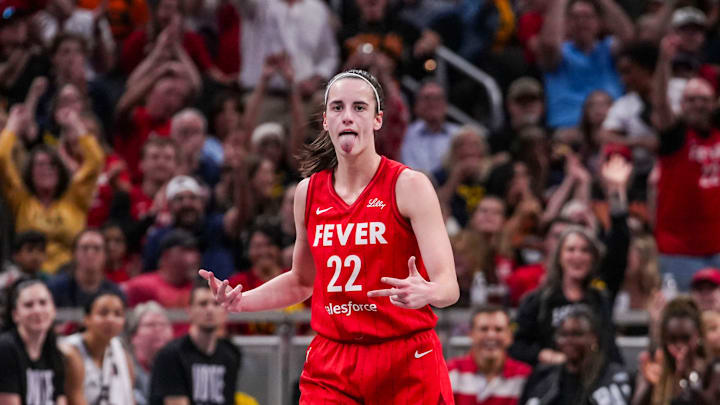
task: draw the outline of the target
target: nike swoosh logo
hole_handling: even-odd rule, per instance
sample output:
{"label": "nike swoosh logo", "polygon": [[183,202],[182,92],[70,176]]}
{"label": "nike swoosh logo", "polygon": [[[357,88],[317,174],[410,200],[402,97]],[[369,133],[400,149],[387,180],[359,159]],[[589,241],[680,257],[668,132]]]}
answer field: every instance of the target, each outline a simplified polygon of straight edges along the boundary
{"label": "nike swoosh logo", "polygon": [[418,353],[417,350],[414,354],[415,358],[418,359],[428,354],[433,351],[432,349],[422,353]]}
{"label": "nike swoosh logo", "polygon": [[322,209],[322,210],[318,208],[316,210],[316,215],[319,215],[323,213],[328,211],[334,207],[328,207],[330,208]]}

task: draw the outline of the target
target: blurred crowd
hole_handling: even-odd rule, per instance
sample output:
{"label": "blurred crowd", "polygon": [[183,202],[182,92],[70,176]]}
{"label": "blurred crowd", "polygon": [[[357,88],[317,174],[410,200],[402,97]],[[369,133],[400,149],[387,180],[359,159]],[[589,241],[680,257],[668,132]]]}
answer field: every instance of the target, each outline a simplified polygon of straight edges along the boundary
{"label": "blurred crowd", "polygon": [[[135,403],[163,403],[163,398],[196,395],[182,391],[196,381],[203,397],[189,403],[228,403],[232,391],[210,383],[236,377],[240,354],[222,335],[273,333],[272,324],[228,325],[195,278],[200,267],[249,290],[290,269],[294,239],[293,198],[299,175],[298,153],[321,132],[324,84],[337,72],[354,67],[370,71],[384,87],[384,122],[375,139],[378,152],[427,174],[436,188],[453,247],[461,296],[455,307],[481,307],[468,326],[457,325],[456,334],[469,333],[474,343],[468,357],[449,363],[458,404],[671,404],[719,403],[720,337],[720,118],[717,95],[720,84],[720,3],[709,0],[0,0],[0,302],[6,314],[0,346],[24,347],[28,359],[3,359],[19,366],[41,362],[55,375],[40,374],[0,385],[0,395],[47,383],[56,388],[19,391],[24,405],[56,396],[116,399],[109,403],[128,403],[136,388]],[[493,119],[490,92],[458,69],[441,70],[440,47],[452,51],[493,78],[502,92],[502,120]],[[617,333],[650,337],[636,376],[628,373],[615,340]],[[86,308],[84,322],[51,328],[56,307]],[[647,310],[648,327],[617,328],[614,316]],[[190,324],[170,324],[164,309],[190,308]],[[180,382],[150,389],[155,357],[163,380]],[[116,339],[126,329],[129,347]],[[75,334],[50,345],[56,334]]]}

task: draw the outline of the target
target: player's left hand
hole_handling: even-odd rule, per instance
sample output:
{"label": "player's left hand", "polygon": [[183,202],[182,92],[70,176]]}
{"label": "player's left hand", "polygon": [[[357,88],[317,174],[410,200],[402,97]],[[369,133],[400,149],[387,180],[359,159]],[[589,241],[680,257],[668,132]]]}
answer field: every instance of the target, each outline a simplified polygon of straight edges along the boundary
{"label": "player's left hand", "polygon": [[428,305],[433,288],[432,283],[425,280],[420,274],[416,266],[416,259],[413,255],[408,261],[409,275],[406,279],[400,279],[389,277],[385,277],[381,278],[381,282],[394,286],[388,289],[374,290],[367,293],[368,297],[389,297],[391,303],[399,307],[409,309],[417,309]]}

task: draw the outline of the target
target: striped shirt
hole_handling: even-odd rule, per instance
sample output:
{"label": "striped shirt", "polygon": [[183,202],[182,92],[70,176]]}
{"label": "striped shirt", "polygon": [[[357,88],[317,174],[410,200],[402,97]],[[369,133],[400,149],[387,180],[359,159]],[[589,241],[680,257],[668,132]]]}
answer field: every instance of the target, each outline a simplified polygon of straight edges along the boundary
{"label": "striped shirt", "polygon": [[479,372],[471,354],[449,360],[448,367],[456,405],[516,405],[522,393],[526,381],[532,370],[530,366],[526,364],[507,357],[505,361],[501,375],[489,381]]}

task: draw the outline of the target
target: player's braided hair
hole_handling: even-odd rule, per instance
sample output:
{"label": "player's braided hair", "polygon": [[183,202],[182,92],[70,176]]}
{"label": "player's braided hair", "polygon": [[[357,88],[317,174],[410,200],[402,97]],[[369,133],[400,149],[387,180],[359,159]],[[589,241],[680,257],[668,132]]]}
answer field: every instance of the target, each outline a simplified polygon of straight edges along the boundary
{"label": "player's braided hair", "polygon": [[[333,168],[337,166],[337,157],[329,133],[324,130],[310,144],[305,146],[300,152],[298,156],[299,163],[299,171],[303,177],[308,177],[314,173],[327,169]],[[377,79],[367,71],[358,69],[351,69],[338,74],[331,79],[326,87],[326,95],[333,84],[338,81],[344,79],[350,79],[363,80],[369,84],[373,89],[376,100],[375,112],[378,113],[384,109],[384,97],[382,88]],[[324,100],[323,112],[327,107],[327,100]]]}

